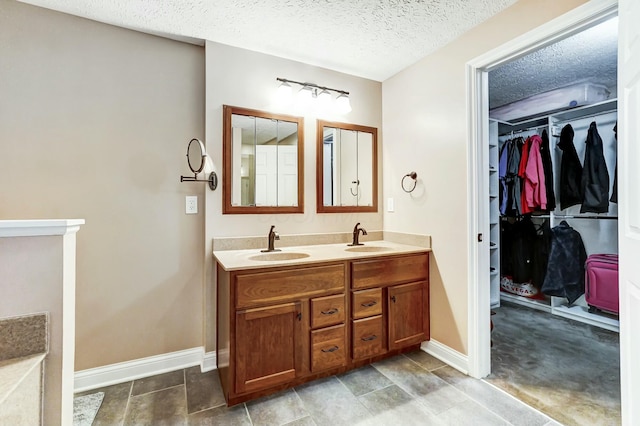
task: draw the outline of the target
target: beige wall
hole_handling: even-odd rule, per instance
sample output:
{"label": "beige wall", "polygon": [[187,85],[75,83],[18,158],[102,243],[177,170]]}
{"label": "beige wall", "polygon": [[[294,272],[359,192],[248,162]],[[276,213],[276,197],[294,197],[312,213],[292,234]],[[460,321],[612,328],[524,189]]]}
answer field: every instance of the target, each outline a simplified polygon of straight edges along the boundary
{"label": "beige wall", "polygon": [[87,221],[77,236],[77,293],[76,370],[202,346],[202,318],[204,214],[184,215],[185,195],[199,195],[203,207],[204,184],[179,184],[179,175],[188,173],[185,156],[188,140],[193,137],[204,138],[204,48],[122,29],[8,0],[0,1],[0,219],[83,218]]}
{"label": "beige wall", "polygon": [[[256,215],[222,215],[222,190],[207,191],[207,211],[206,230],[207,286],[212,293],[207,299],[207,303],[213,303],[214,282],[211,272],[211,241],[213,237],[232,236],[265,236],[265,244],[270,225],[274,223],[281,235],[307,233],[350,232],[357,221],[368,230],[382,230],[381,190],[379,193],[379,213],[339,214],[316,214],[315,165],[316,154],[315,135],[317,118],[328,120],[360,124],[382,129],[381,106],[381,83],[272,56],[211,42],[206,42],[206,130],[207,148],[222,179],[222,105],[230,105],[301,116],[305,118],[304,147],[305,156],[304,171],[304,214]],[[353,111],[344,115],[333,114],[317,116],[293,107],[283,108],[275,105],[274,96],[278,77],[349,91]],[[213,308],[206,311],[210,316],[207,320],[206,349],[211,352],[215,347],[215,312]],[[379,144],[383,140],[379,131]]]}
{"label": "beige wall", "polygon": [[[395,212],[384,214],[384,231],[424,233],[432,235],[431,292],[432,338],[462,353],[467,353],[468,326],[467,303],[468,281],[467,254],[468,246],[467,227],[469,206],[467,202],[467,128],[465,63],[586,2],[585,0],[521,0],[511,7],[468,32],[453,42],[389,79],[383,82],[383,137],[386,142],[383,146],[384,196],[395,198]],[[405,194],[396,182],[412,169],[418,173],[420,183],[413,195]]]}

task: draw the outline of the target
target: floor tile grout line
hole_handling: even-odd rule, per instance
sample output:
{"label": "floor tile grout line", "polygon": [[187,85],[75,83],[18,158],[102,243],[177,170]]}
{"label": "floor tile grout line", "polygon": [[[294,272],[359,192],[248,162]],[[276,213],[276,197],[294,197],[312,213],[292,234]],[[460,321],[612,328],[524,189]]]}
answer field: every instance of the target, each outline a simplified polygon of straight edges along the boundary
{"label": "floor tile grout line", "polygon": [[346,384],[341,381],[338,376],[334,376],[342,386],[346,389],[348,393],[350,393],[363,408],[372,416],[374,415],[374,413],[360,401],[357,396],[354,395],[351,391],[346,385]]}
{"label": "floor tile grout line", "polygon": [[187,414],[190,416],[199,413],[209,410],[210,410],[224,406],[226,406],[226,402],[224,402],[217,405],[209,407],[204,408]]}
{"label": "floor tile grout line", "polygon": [[187,388],[186,373],[186,369],[183,368],[183,376],[184,390],[185,410],[185,419],[188,423],[189,409],[188,397]]}
{"label": "floor tile grout line", "polygon": [[[314,422],[315,424],[315,419],[314,421],[313,417],[307,408],[306,404],[304,402],[296,390],[296,387],[292,387],[294,388],[290,388],[293,390],[294,394],[297,398],[303,408],[303,409],[307,416],[309,416]],[[292,420],[295,421],[305,417],[304,415],[303,417],[296,419]]]}
{"label": "floor tile grout line", "polygon": [[391,384],[382,387],[377,389],[372,390],[360,395],[356,395],[354,394],[355,397],[358,398],[369,395],[375,392],[390,388],[390,387],[394,386],[398,386],[395,382],[391,381]]}
{"label": "floor tile grout line", "polygon": [[179,385],[175,385],[160,389],[155,390],[140,394],[135,395],[131,395],[130,398],[136,398],[142,396],[151,394],[167,390],[175,388],[179,386],[183,386],[187,387],[183,384],[177,384]]}
{"label": "floor tile grout line", "polygon": [[126,425],[125,424],[126,419],[130,403],[132,390],[133,390],[133,381],[130,381],[130,386],[129,393],[127,397],[127,401],[125,405],[125,408],[122,419],[122,426]]}
{"label": "floor tile grout line", "polygon": [[245,412],[249,421],[250,425],[254,426],[253,425],[253,422],[250,415],[247,404],[246,403],[242,403],[245,410]]}

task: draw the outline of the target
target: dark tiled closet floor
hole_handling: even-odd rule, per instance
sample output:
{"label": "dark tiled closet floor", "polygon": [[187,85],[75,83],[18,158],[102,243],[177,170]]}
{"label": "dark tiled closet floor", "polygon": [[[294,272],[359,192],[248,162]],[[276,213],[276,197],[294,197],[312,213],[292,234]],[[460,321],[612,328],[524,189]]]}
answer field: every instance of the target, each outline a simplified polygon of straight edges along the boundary
{"label": "dark tiled closet floor", "polygon": [[263,398],[227,408],[216,371],[201,373],[198,366],[83,393],[105,392],[104,400],[93,424],[98,425],[338,425],[512,425],[551,426],[557,423],[487,383],[464,375],[423,352],[419,351],[394,357],[341,375],[315,381]]}

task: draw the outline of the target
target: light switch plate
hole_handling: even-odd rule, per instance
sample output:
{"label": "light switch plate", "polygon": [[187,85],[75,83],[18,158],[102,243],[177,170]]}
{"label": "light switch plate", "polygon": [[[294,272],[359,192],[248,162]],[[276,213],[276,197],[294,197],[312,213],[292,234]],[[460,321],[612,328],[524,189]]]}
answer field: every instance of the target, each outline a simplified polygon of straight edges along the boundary
{"label": "light switch plate", "polygon": [[198,197],[196,196],[186,196],[185,207],[185,213],[188,214],[197,214],[198,212]]}
{"label": "light switch plate", "polygon": [[387,211],[390,212],[394,212],[394,199],[392,198],[388,198],[387,203]]}

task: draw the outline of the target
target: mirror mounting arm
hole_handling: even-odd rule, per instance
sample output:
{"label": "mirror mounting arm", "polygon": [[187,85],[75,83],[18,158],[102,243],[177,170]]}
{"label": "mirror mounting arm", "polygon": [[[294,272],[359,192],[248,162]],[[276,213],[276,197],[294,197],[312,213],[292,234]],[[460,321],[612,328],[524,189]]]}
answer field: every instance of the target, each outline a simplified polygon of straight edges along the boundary
{"label": "mirror mounting arm", "polygon": [[180,182],[208,182],[210,190],[214,190],[217,188],[218,182],[217,174],[215,172],[211,172],[209,175],[208,179],[204,180],[205,179],[197,179],[197,175],[196,173],[194,177],[184,176],[180,175]]}

